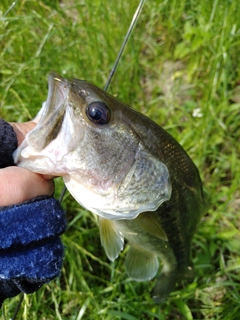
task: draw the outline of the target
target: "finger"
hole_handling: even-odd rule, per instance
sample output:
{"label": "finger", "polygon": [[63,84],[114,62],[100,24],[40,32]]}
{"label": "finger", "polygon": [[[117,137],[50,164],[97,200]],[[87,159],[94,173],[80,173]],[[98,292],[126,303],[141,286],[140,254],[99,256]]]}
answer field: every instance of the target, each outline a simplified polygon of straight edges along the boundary
{"label": "finger", "polygon": [[[18,142],[18,146],[21,144],[25,137],[27,133],[33,129],[36,125],[36,123],[32,121],[28,121],[30,122],[20,123],[10,123],[14,130],[17,136]],[[56,177],[56,176],[44,174],[44,175],[41,176],[46,180],[50,180]]]}
{"label": "finger", "polygon": [[24,201],[29,200],[35,197],[43,195],[47,195],[51,196],[54,191],[54,184],[52,180],[46,180],[40,175],[32,172],[26,169],[18,167],[8,167],[0,170],[0,206],[6,206],[23,202]]}
{"label": "finger", "polygon": [[36,123],[32,121],[28,121],[30,122],[20,123],[10,123],[14,130],[17,136],[18,142],[18,144],[19,146],[24,139],[27,133],[33,129],[36,125]]}

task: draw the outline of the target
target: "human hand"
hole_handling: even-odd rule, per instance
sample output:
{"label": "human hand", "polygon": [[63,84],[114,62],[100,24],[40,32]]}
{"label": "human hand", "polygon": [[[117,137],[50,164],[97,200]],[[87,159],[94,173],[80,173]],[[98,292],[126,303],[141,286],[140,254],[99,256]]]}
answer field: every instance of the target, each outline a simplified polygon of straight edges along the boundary
{"label": "human hand", "polygon": [[5,299],[16,296],[21,292],[28,293],[32,293],[36,291],[45,283],[58,276],[59,276],[63,259],[63,246],[59,236],[66,230],[66,223],[63,210],[60,204],[57,200],[50,196],[54,190],[54,186],[50,176],[42,175],[31,172],[25,169],[13,166],[12,153],[22,141],[27,133],[37,125],[33,122],[23,123],[22,124],[12,123],[12,127],[0,118],[0,169],[0,188],[0,308]]}
{"label": "human hand", "polygon": [[[10,166],[2,169],[0,169],[0,206],[6,206],[15,204],[23,202],[42,195],[52,195],[54,191],[54,185],[53,181],[50,176],[37,174],[30,171],[26,169],[14,166]],[[11,123],[13,129],[16,134],[19,146],[24,139],[26,134],[35,127],[36,123],[31,121],[24,123]]]}

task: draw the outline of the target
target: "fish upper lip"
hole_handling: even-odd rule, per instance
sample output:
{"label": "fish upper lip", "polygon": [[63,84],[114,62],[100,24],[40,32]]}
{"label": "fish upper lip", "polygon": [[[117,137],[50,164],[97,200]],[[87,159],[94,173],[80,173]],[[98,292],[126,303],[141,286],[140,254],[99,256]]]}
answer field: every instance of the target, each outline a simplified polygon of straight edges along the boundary
{"label": "fish upper lip", "polygon": [[[69,82],[56,72],[53,71],[49,73],[48,78],[48,87],[49,87],[48,91],[48,95],[46,103],[50,103],[53,100],[55,100],[54,104],[55,102],[58,106],[60,100],[62,99],[64,104],[65,104],[65,102],[68,97],[69,92],[71,84]],[[61,97],[61,98],[59,97],[60,95]]]}
{"label": "fish upper lip", "polygon": [[64,81],[65,83],[65,80],[61,75],[54,71],[51,71],[48,76],[48,80],[49,82],[51,81],[55,81],[53,80],[61,82]]}

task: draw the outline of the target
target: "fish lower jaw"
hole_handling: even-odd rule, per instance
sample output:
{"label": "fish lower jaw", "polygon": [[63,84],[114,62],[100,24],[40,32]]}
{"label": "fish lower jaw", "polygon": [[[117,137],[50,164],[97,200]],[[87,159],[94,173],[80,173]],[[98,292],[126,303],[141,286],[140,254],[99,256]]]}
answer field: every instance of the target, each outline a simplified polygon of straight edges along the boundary
{"label": "fish lower jaw", "polygon": [[62,166],[57,166],[48,158],[36,158],[32,157],[30,158],[21,158],[19,162],[18,161],[17,166],[24,168],[36,173],[43,174],[47,174],[53,176],[57,176],[55,177],[62,176],[68,174],[67,169]]}

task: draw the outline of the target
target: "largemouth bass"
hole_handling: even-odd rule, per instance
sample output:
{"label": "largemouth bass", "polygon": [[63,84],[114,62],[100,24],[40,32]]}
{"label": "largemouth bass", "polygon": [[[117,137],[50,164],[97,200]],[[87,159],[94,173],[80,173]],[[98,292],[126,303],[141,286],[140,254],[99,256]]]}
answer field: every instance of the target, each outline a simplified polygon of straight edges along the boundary
{"label": "largemouth bass", "polygon": [[157,274],[159,266],[159,257],[163,266],[154,291],[154,297],[156,301],[164,300],[174,288],[176,282],[191,272],[191,242],[201,216],[205,209],[203,192],[198,170],[188,155],[175,139],[150,119],[121,102],[94,85],[78,79],[67,80],[55,73],[51,73],[48,78],[49,84],[48,98],[36,118],[37,126],[29,133],[14,155],[15,161],[17,165],[38,173],[62,176],[67,188],[76,200],[85,208],[98,215],[101,242],[110,261],[116,259],[123,247],[125,237],[130,245],[125,264],[128,275],[133,279],[139,281],[150,280]]}

